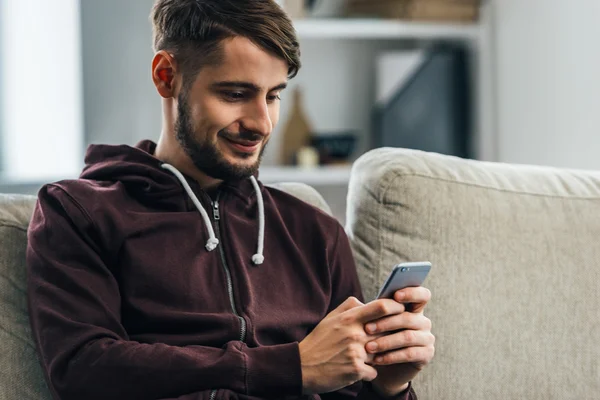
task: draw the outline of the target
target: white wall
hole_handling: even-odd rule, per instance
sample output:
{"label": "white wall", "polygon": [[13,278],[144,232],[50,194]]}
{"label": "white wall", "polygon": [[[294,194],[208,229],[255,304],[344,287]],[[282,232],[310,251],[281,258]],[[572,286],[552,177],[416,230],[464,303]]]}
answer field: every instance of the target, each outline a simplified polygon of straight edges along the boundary
{"label": "white wall", "polygon": [[3,108],[0,122],[2,134],[0,149],[3,153],[2,180],[22,181],[75,176],[80,167],[83,144],[81,137],[82,127],[80,15],[79,0],[65,0],[58,2],[50,2],[46,0],[2,0],[0,4],[0,30],[1,46],[0,102]]}
{"label": "white wall", "polygon": [[160,134],[161,124],[160,99],[151,81],[151,63],[153,55],[149,15],[154,0],[81,0],[84,86],[84,101],[86,144],[94,143],[115,144],[134,144],[139,140],[147,138],[157,140]]}
{"label": "white wall", "polygon": [[600,169],[600,48],[597,43],[600,36],[600,0],[495,0],[495,19],[497,74],[497,96],[498,152],[500,161],[575,168]]}
{"label": "white wall", "polygon": [[133,144],[143,138],[158,139],[161,126],[160,101],[150,78],[150,67],[153,54],[151,48],[151,27],[148,17],[154,0],[63,0],[57,3],[44,0],[0,0],[2,39],[1,98],[3,105],[1,142],[3,175],[0,180],[0,192],[35,193],[43,182],[77,176],[82,167],[85,147],[90,143]]}

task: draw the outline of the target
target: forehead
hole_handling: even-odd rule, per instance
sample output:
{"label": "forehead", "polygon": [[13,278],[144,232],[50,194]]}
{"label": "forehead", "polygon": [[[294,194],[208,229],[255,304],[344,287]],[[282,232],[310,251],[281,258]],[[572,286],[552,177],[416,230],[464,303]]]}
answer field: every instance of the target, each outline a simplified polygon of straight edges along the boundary
{"label": "forehead", "polygon": [[234,81],[251,83],[262,88],[269,88],[287,82],[288,68],[288,64],[282,59],[267,52],[252,42],[248,39],[241,37],[236,37],[224,40],[222,44],[222,59],[220,64],[216,65],[209,65],[203,68],[198,75],[200,79],[212,82],[217,81]]}

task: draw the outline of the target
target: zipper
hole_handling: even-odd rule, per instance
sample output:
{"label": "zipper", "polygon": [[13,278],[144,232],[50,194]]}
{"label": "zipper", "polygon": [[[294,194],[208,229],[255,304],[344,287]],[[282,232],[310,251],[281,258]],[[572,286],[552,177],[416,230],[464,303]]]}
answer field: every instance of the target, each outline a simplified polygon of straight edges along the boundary
{"label": "zipper", "polygon": [[[231,273],[226,260],[223,245],[222,237],[220,231],[220,221],[221,217],[220,214],[219,201],[221,192],[218,192],[215,201],[211,201],[213,212],[213,218],[215,222],[215,233],[220,243],[218,246],[222,263],[226,275],[227,283],[227,287],[231,308],[234,315],[239,319],[241,324],[240,333],[240,341],[244,343],[246,335],[246,321],[237,311],[233,294],[233,287]],[[218,390],[213,390],[210,395],[210,400],[214,400]]]}
{"label": "zipper", "polygon": [[219,249],[223,267],[227,278],[227,289],[233,314],[239,319],[241,324],[240,335],[240,341],[244,342],[246,335],[246,321],[237,311],[233,294],[233,287],[231,273],[226,260],[220,230],[220,218],[219,199],[222,192],[218,192],[216,200],[212,202],[213,210],[213,215],[215,222],[215,233],[220,242]]}

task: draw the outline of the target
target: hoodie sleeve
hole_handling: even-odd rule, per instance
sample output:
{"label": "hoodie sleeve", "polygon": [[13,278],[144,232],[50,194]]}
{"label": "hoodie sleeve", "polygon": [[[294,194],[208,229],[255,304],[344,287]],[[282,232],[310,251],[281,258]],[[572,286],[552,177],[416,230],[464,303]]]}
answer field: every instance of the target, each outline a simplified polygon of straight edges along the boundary
{"label": "hoodie sleeve", "polygon": [[[348,238],[340,224],[338,226],[338,231],[336,244],[333,248],[332,261],[330,266],[331,270],[332,294],[329,313],[351,296],[357,297],[360,301],[364,301],[355,263],[350,244]],[[375,392],[369,383],[363,384],[360,382],[336,392],[322,395],[323,400],[341,400],[353,398],[364,400],[385,400]],[[408,389],[397,396],[392,398],[392,400],[418,400],[410,384]]]}
{"label": "hoodie sleeve", "polygon": [[92,220],[84,209],[66,192],[58,186],[50,185],[41,189],[28,234],[27,262],[28,274],[28,301],[32,330],[46,378],[55,397],[63,400],[88,399],[145,399],[172,398],[215,388],[220,388],[259,397],[271,393],[286,395],[300,395],[302,388],[298,343],[294,343],[250,349],[240,342],[230,342],[222,348],[195,346],[176,347],[163,344],[147,344],[131,341],[121,322],[119,285],[109,266],[106,252],[102,251],[101,240]]}

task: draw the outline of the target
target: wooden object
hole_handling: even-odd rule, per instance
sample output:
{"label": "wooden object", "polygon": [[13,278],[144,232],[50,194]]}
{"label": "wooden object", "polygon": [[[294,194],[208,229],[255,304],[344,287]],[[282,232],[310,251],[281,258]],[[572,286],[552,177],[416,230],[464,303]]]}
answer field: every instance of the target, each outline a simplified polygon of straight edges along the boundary
{"label": "wooden object", "polygon": [[306,5],[305,0],[281,0],[281,4],[283,8],[292,19],[297,19],[306,17]]}
{"label": "wooden object", "polygon": [[439,1],[430,0],[426,1],[423,0],[419,1],[410,1],[407,10],[407,18],[413,20],[449,21],[468,22],[477,20],[479,15],[479,5],[474,3],[453,1],[455,2],[438,0]]}
{"label": "wooden object", "polygon": [[310,144],[310,137],[312,132],[312,128],[303,107],[303,98],[301,89],[297,86],[293,92],[293,96],[290,114],[283,131],[283,135],[281,143],[280,163],[284,165],[292,165],[298,151],[302,148]]}
{"label": "wooden object", "polygon": [[368,0],[350,0],[347,9],[348,16],[364,16],[399,19],[427,21],[470,22],[477,20],[479,15],[480,0]]}

